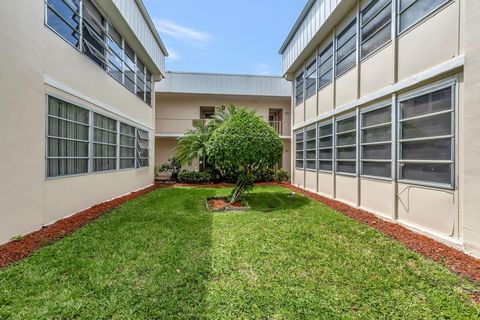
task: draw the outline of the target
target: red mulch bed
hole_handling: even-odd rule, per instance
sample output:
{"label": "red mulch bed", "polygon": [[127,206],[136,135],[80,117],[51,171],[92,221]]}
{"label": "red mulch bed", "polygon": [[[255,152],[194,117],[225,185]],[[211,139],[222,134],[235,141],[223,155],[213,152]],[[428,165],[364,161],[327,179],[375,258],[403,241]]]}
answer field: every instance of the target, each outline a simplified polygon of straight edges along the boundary
{"label": "red mulch bed", "polygon": [[103,203],[97,205],[66,218],[60,220],[39,230],[26,235],[19,240],[10,242],[0,246],[0,269],[27,257],[35,251],[44,246],[62,238],[88,223],[96,219],[108,211],[126,202],[148,193],[161,186],[155,185]]}
{"label": "red mulch bed", "polygon": [[[480,281],[480,260],[466,254],[460,251],[432,239],[412,231],[398,224],[384,220],[370,213],[360,209],[354,208],[339,201],[327,198],[291,185],[281,184],[295,192],[301,193],[312,199],[322,202],[333,209],[342,213],[383,233],[392,238],[401,242],[410,249],[446,266],[455,273],[465,276],[475,281]],[[480,301],[480,296],[476,298]]]}
{"label": "red mulch bed", "polygon": [[239,208],[244,207],[246,206],[240,201],[235,202],[231,204],[224,198],[213,198],[209,200],[208,199],[208,203],[211,208],[215,210],[231,207],[235,207]]}

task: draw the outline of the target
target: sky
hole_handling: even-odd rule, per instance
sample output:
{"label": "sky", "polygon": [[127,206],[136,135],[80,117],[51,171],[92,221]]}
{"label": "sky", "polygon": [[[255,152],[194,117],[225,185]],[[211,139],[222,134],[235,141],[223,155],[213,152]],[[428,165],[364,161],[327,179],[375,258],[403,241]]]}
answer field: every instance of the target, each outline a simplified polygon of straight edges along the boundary
{"label": "sky", "polygon": [[278,51],[303,8],[307,0],[164,0],[143,0],[146,7],[170,55],[166,60],[166,71],[181,71],[248,74],[269,75],[281,75],[281,59]]}

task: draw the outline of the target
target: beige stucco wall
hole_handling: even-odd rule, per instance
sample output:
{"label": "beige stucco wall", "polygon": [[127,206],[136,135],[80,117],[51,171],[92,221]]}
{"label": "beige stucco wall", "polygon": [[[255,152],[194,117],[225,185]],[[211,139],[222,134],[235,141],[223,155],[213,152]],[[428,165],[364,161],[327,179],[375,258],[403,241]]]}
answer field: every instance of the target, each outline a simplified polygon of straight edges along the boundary
{"label": "beige stucco wall", "polygon": [[465,53],[466,57],[465,66],[465,84],[464,88],[465,98],[465,108],[462,114],[463,129],[461,133],[461,139],[466,142],[462,145],[461,154],[463,159],[462,174],[460,179],[461,187],[461,211],[463,214],[463,236],[465,248],[467,252],[475,256],[480,257],[480,168],[479,164],[480,148],[480,62],[480,44],[478,30],[480,30],[480,1],[465,1]]}
{"label": "beige stucco wall", "polygon": [[[349,71],[318,92],[318,116],[312,120],[321,122],[335,115],[363,108],[384,100],[391,100],[394,94],[402,94],[431,84],[443,79],[457,79],[457,134],[456,167],[458,180],[455,189],[427,187],[384,180],[318,172],[318,194],[330,196],[388,219],[394,220],[408,227],[454,246],[463,245],[466,252],[480,257],[480,171],[477,159],[480,152],[480,112],[476,106],[480,104],[480,44],[478,33],[480,26],[480,4],[474,1],[455,0],[417,24],[360,62],[360,66]],[[461,60],[465,51],[465,80],[461,66],[436,75],[431,70],[455,60]],[[295,183],[307,188],[308,181],[304,181],[304,171],[295,169]],[[312,121],[304,124],[296,120],[295,131],[312,125]],[[323,39],[319,39],[317,51],[324,45]],[[393,85],[402,87],[398,91],[391,89]],[[297,74],[300,70],[294,70],[291,75]],[[336,31],[342,30],[342,26],[337,26]],[[324,40],[330,42],[331,35]]]}
{"label": "beige stucco wall", "polygon": [[[13,236],[22,235],[40,228],[44,225],[93,205],[147,186],[153,183],[153,155],[150,168],[103,173],[87,174],[82,176],[46,179],[45,149],[46,119],[46,95],[51,94],[68,101],[148,130],[153,138],[153,126],[154,110],[136,97],[83,55],[54,33],[44,25],[44,1],[8,1],[3,4],[0,13],[0,39],[3,44],[0,56],[3,62],[0,66],[0,133],[5,138],[0,141],[0,148],[3,150],[0,171],[2,178],[0,185],[0,244],[9,241]],[[153,151],[153,139],[150,150]]]}
{"label": "beige stucco wall", "polygon": [[[158,166],[166,162],[169,158],[173,156],[177,138],[187,130],[192,128],[192,119],[200,119],[200,107],[217,107],[232,104],[239,106],[243,106],[255,110],[255,112],[268,121],[269,109],[277,109],[281,110],[283,124],[285,133],[290,135],[291,119],[290,109],[291,99],[287,97],[236,96],[189,94],[156,93],[156,130],[157,134],[155,156],[155,165]],[[286,136],[281,138],[284,142],[284,152],[281,161],[282,167],[289,172],[291,171],[291,165],[290,138]],[[198,168],[198,163],[194,162],[193,164],[184,168],[191,170]]]}

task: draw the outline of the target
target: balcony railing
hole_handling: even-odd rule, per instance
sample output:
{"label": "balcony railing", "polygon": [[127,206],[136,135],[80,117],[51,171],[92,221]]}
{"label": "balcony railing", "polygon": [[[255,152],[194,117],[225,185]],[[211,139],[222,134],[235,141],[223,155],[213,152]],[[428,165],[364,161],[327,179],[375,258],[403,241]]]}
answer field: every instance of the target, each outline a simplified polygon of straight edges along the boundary
{"label": "balcony railing", "polygon": [[[194,129],[194,123],[207,123],[210,119],[184,119],[162,118],[156,118],[156,133],[161,135],[172,136],[180,136],[184,134],[189,130]],[[269,121],[269,123],[275,130],[280,136],[291,136],[289,123],[280,121]]]}

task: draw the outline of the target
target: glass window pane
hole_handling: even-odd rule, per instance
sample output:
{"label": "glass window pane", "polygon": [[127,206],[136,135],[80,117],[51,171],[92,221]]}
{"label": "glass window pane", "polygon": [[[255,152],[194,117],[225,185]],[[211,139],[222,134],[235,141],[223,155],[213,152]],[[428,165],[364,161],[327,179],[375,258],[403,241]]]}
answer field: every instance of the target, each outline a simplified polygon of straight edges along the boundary
{"label": "glass window pane", "polygon": [[356,134],[355,132],[351,132],[349,133],[341,134],[337,135],[337,146],[354,145],[356,144]]}
{"label": "glass window pane", "polygon": [[362,116],[362,127],[366,127],[390,122],[391,120],[391,107],[389,106],[387,107],[381,108],[367,112],[363,113]]}
{"label": "glass window pane", "polygon": [[[378,30],[379,30],[385,26],[391,19],[391,5],[387,5],[381,12],[372,19],[364,24],[362,27],[362,33],[361,31],[362,38],[362,42],[372,35]],[[382,2],[382,6],[385,5],[385,1],[380,1]],[[366,21],[369,19],[365,19],[362,21]]]}
{"label": "glass window pane", "polygon": [[391,39],[391,25],[390,23],[385,26],[380,31],[363,43],[362,42],[361,49],[361,57],[365,57],[386,43]]}
{"label": "glass window pane", "polygon": [[364,175],[389,178],[391,177],[391,163],[373,162],[362,162],[362,174]]}
{"label": "glass window pane", "polygon": [[352,160],[356,159],[356,147],[349,147],[345,148],[341,148],[337,149],[337,159],[348,160]]}
{"label": "glass window pane", "polygon": [[321,149],[323,150],[319,150],[319,159],[325,160],[326,159],[332,159],[333,154],[333,150],[331,149]]}
{"label": "glass window pane", "polygon": [[79,47],[79,24],[80,18],[78,14],[79,12],[79,1],[47,0],[47,25],[49,26],[59,34],[67,41],[75,47]]}
{"label": "glass window pane", "polygon": [[337,40],[337,48],[341,47],[342,46],[351,38],[356,34],[356,19],[354,19],[349,25],[338,34],[336,38]]}
{"label": "glass window pane", "polygon": [[407,180],[422,181],[445,184],[451,184],[451,164],[428,164],[424,163],[420,164],[416,163],[401,163],[400,166],[400,178]]}
{"label": "glass window pane", "polygon": [[312,160],[316,160],[316,151],[314,150],[308,150],[310,151],[306,151],[306,159],[310,160],[314,159]]}
{"label": "glass window pane", "polygon": [[[414,4],[409,7],[405,11],[400,14],[400,32],[403,31],[414,24],[427,15],[432,12],[443,4],[447,2],[447,0],[417,0]],[[402,11],[407,5],[413,1],[402,0],[400,5]]]}
{"label": "glass window pane", "polygon": [[329,137],[319,138],[319,143],[318,147],[321,148],[327,147],[331,147],[332,145],[333,140],[331,136]]}
{"label": "glass window pane", "polygon": [[332,134],[332,128],[333,128],[332,124],[327,124],[329,125],[326,125],[319,127],[319,137],[327,136]]}
{"label": "glass window pane", "polygon": [[323,87],[332,81],[333,73],[333,68],[326,73],[321,76],[320,75],[319,82],[319,88],[321,88]]}
{"label": "glass window pane", "polygon": [[315,160],[311,161],[313,160],[308,160],[307,159],[306,164],[307,169],[311,169],[315,170],[316,168],[316,162]]}
{"label": "glass window pane", "polygon": [[391,126],[389,125],[385,126],[362,130],[363,133],[362,138],[362,143],[383,142],[392,140],[391,139]]}
{"label": "glass window pane", "polygon": [[373,0],[362,10],[361,15],[361,24],[363,25],[371,19],[381,11],[382,11],[385,6],[391,7],[391,1],[389,0]]}
{"label": "glass window pane", "polygon": [[354,50],[350,55],[339,63],[337,64],[336,73],[337,76],[341,75],[356,64],[356,53]]}
{"label": "glass window pane", "polygon": [[347,161],[349,162],[343,161],[337,161],[336,167],[336,171],[340,173],[346,173],[355,174],[356,172],[356,163],[352,161]]}
{"label": "glass window pane", "polygon": [[426,114],[439,112],[452,109],[453,102],[452,99],[452,87],[447,88],[443,89],[404,101],[400,102],[401,114],[401,119],[404,119],[424,115]]}
{"label": "glass window pane", "polygon": [[429,117],[405,121],[401,123],[401,135],[402,139],[420,138],[438,136],[449,135],[452,133],[451,122],[451,114],[447,113]]}
{"label": "glass window pane", "polygon": [[352,53],[355,49],[356,43],[356,39],[357,38],[353,37],[344,45],[343,46],[338,48],[337,51],[337,61],[341,61],[342,60]]}
{"label": "glass window pane", "polygon": [[356,117],[354,116],[342,120],[338,120],[337,123],[337,133],[340,133],[346,131],[354,130],[356,127]]}
{"label": "glass window pane", "polygon": [[401,158],[405,160],[452,160],[452,150],[451,139],[449,138],[447,139],[436,140],[426,141],[419,141],[405,142],[401,143]]}
{"label": "glass window pane", "polygon": [[391,144],[383,144],[381,145],[373,145],[363,146],[362,149],[362,159],[381,160],[390,160],[391,158]]}
{"label": "glass window pane", "polygon": [[330,171],[332,171],[333,167],[333,165],[332,161],[319,161],[318,166],[319,164],[319,170]]}
{"label": "glass window pane", "polygon": [[298,169],[302,169],[303,167],[303,160],[297,160],[296,163],[296,168]]}

